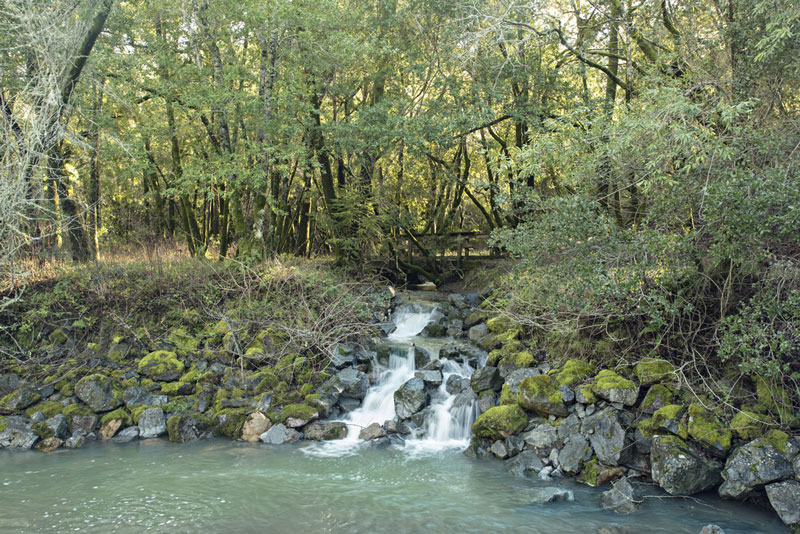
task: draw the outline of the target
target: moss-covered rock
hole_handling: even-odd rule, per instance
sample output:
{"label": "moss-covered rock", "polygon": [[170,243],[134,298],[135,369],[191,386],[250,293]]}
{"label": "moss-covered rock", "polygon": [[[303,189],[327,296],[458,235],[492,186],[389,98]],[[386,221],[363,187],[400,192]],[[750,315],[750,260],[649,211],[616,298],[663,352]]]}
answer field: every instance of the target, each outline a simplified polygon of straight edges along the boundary
{"label": "moss-covered rock", "polygon": [[196,353],[200,346],[200,341],[196,338],[188,333],[184,328],[180,327],[171,330],[168,337],[169,342],[174,346],[178,355],[185,357]]}
{"label": "moss-covered rock", "polygon": [[502,439],[521,432],[527,426],[527,417],[523,409],[517,404],[504,405],[491,407],[478,417],[472,426],[472,431],[475,436],[484,438],[495,439]]}
{"label": "moss-covered rock", "polygon": [[278,423],[282,423],[293,422],[289,419],[294,419],[293,424],[287,424],[287,426],[294,427],[302,426],[317,418],[319,414],[317,410],[310,405],[296,403],[298,404],[289,404],[283,407],[281,410]]}
{"label": "moss-covered rock", "polygon": [[202,371],[193,366],[177,380],[180,382],[189,383],[195,383],[199,381],[203,376],[206,373]]}
{"label": "moss-covered rock", "polygon": [[517,404],[517,394],[513,392],[511,386],[507,384],[504,384],[501,389],[499,401],[499,405],[504,405]]}
{"label": "moss-covered rock", "polygon": [[576,481],[595,488],[598,484],[598,479],[600,468],[599,464],[596,458],[592,458],[590,461],[583,463],[582,469]]}
{"label": "moss-covered rock", "polygon": [[83,404],[79,403],[72,403],[63,408],[62,413],[68,420],[74,416],[91,416],[95,415],[93,411],[87,406]]}
{"label": "moss-covered rock", "polygon": [[579,386],[575,389],[576,401],[583,404],[593,404],[597,402],[597,397],[593,392],[591,384],[585,384]]}
{"label": "moss-covered rock", "polygon": [[520,384],[517,397],[519,404],[527,410],[540,415],[554,415],[560,417],[566,417],[568,413],[567,407],[563,400],[562,394],[554,383],[549,375],[539,375],[525,378]]}
{"label": "moss-covered rock", "polygon": [[742,410],[732,417],[730,426],[735,435],[741,439],[749,441],[763,435],[767,428],[773,424],[768,416],[744,410]]}
{"label": "moss-covered rock", "polygon": [[689,408],[688,433],[693,439],[707,447],[724,453],[730,449],[731,444],[732,434],[730,430],[724,427],[716,417],[697,403],[692,403]]}
{"label": "moss-covered rock", "polygon": [[41,395],[35,389],[25,386],[23,386],[8,394],[0,400],[0,413],[12,413],[21,411],[29,407],[41,399]]}
{"label": "moss-covered rock", "polygon": [[624,378],[610,370],[606,369],[599,372],[595,377],[592,388],[593,392],[598,396],[610,402],[620,403],[627,406],[631,406],[635,404],[638,396],[639,386],[630,380]]}
{"label": "moss-covered rock", "polygon": [[62,412],[63,406],[61,403],[53,401],[42,401],[28,408],[25,412],[28,417],[32,417],[35,413],[40,412],[48,419]]}
{"label": "moss-covered rock", "polygon": [[684,439],[688,439],[688,432],[687,423],[684,417],[686,410],[685,406],[677,405],[667,405],[656,411],[653,415],[652,420],[652,424],[655,429],[663,429]]}
{"label": "moss-covered rock", "polygon": [[195,387],[190,383],[179,381],[175,382],[161,383],[161,394],[171,396],[183,395],[187,395],[192,393]]}
{"label": "moss-covered rock", "polygon": [[241,438],[241,431],[245,422],[252,411],[252,408],[228,408],[220,411],[215,414],[213,422],[213,434],[217,436],[223,436],[235,439]]}
{"label": "moss-covered rock", "polygon": [[577,359],[568,359],[558,371],[553,374],[558,384],[571,386],[583,381],[591,375],[595,370],[595,366],[593,363]]}
{"label": "moss-covered rock", "polygon": [[502,315],[489,319],[486,324],[490,332],[494,334],[501,334],[507,331],[512,329],[516,326],[511,319]]}
{"label": "moss-covered rock", "polygon": [[157,350],[146,355],[139,361],[138,368],[139,373],[157,381],[168,382],[176,380],[184,373],[185,369],[184,363],[178,358],[175,352],[163,350]]}
{"label": "moss-covered rock", "polygon": [[83,402],[96,412],[104,412],[112,410],[116,408],[122,404],[122,390],[114,382],[110,377],[100,373],[96,373],[80,379],[75,387],[75,395]]}
{"label": "moss-covered rock", "polygon": [[642,412],[652,414],[659,409],[672,403],[674,399],[674,393],[668,388],[661,384],[656,384],[651,386],[639,407]]}
{"label": "moss-covered rock", "polygon": [[536,362],[536,361],[533,355],[530,351],[521,351],[506,356],[500,361],[499,366],[501,368],[506,368],[510,367],[517,368],[525,368],[533,366]]}
{"label": "moss-covered rock", "polygon": [[759,402],[768,412],[779,418],[780,421],[785,424],[791,424],[797,421],[798,417],[793,411],[790,397],[781,384],[776,383],[759,377],[756,381],[756,389]]}
{"label": "moss-covered rock", "polygon": [[100,423],[99,435],[102,440],[107,440],[113,437],[120,429],[130,425],[132,421],[132,417],[123,407],[106,414],[101,418]]}
{"label": "moss-covered rock", "polygon": [[674,366],[668,361],[661,359],[649,359],[641,361],[635,365],[634,370],[641,385],[648,385],[664,381],[673,377],[675,372]]}

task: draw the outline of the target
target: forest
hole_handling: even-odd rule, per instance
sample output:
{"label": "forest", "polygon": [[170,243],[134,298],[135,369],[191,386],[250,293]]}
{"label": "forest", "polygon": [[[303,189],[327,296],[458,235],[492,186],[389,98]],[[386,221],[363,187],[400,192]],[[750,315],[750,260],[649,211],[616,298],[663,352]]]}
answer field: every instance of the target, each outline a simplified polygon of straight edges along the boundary
{"label": "forest", "polygon": [[543,347],[618,361],[651,354],[678,362],[686,374],[736,384],[768,379],[777,417],[789,425],[800,395],[800,37],[800,5],[791,0],[236,0],[52,0],[0,1],[0,162],[0,287],[3,309],[18,309],[42,265],[57,262],[88,269],[123,250],[166,243],[184,257],[253,265],[278,257],[333,258],[337,267],[359,274],[379,264],[401,280],[423,277],[439,282],[464,273],[447,258],[462,235],[486,235],[485,253],[508,260],[492,279],[495,306],[525,328]]}

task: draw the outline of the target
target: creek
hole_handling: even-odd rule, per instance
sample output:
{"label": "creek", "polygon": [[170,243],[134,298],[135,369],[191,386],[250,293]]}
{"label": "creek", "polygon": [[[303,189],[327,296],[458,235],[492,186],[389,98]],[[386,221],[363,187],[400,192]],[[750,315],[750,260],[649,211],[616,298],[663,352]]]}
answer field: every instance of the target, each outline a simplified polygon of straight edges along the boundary
{"label": "creek", "polygon": [[[78,450],[60,450],[51,454],[0,451],[0,532],[7,533],[82,532],[86,533],[193,532],[265,532],[390,533],[455,532],[596,533],[600,527],[620,527],[615,532],[698,533],[704,525],[714,522],[730,534],[787,532],[777,517],[765,511],[709,495],[698,499],[670,498],[657,488],[639,487],[645,501],[634,514],[623,516],[601,509],[601,490],[585,487],[565,478],[548,481],[510,476],[497,459],[475,460],[464,455],[477,409],[475,403],[458,403],[444,386],[449,376],[469,377],[474,368],[465,363],[443,361],[443,384],[432,392],[425,419],[409,440],[382,443],[380,447],[358,440],[359,431],[373,422],[381,423],[394,417],[393,393],[415,374],[414,347],[423,348],[435,358],[446,339],[418,337],[434,312],[431,307],[418,304],[397,312],[395,319],[397,327],[387,338],[393,348],[387,365],[378,368],[362,406],[341,418],[348,424],[349,434],[344,440],[274,446],[213,439],[178,445],[158,438],[121,445],[98,441]],[[531,505],[537,492],[548,485],[572,490],[576,501]]]}

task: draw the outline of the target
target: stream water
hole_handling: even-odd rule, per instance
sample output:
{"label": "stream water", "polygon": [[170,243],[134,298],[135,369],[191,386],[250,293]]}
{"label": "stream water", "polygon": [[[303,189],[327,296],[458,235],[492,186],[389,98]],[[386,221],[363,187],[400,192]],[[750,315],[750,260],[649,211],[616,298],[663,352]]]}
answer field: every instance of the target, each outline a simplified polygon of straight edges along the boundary
{"label": "stream water", "polygon": [[[63,450],[48,454],[29,452],[0,452],[0,533],[113,532],[125,533],[154,532],[386,533],[456,532],[595,533],[599,527],[620,527],[616,532],[682,533],[695,534],[707,523],[719,524],[729,534],[788,532],[774,514],[707,495],[700,499],[671,499],[654,487],[636,513],[625,517],[600,509],[600,492],[565,480],[547,482],[510,476],[497,460],[473,460],[463,455],[477,410],[473,404],[455,406],[444,385],[449,375],[469,377],[473,370],[469,365],[443,361],[444,384],[434,392],[424,426],[404,444],[379,449],[357,439],[360,429],[375,421],[381,423],[394,417],[393,392],[415,374],[412,343],[436,356],[445,340],[417,337],[431,317],[431,307],[416,305],[401,310],[395,315],[396,329],[388,338],[394,349],[387,365],[377,370],[375,380],[361,407],[344,417],[350,428],[348,438],[334,442],[273,446],[213,440],[177,445],[161,439],[140,441],[123,445],[95,442],[79,450]],[[574,491],[575,502],[530,504],[537,489],[554,484]]]}

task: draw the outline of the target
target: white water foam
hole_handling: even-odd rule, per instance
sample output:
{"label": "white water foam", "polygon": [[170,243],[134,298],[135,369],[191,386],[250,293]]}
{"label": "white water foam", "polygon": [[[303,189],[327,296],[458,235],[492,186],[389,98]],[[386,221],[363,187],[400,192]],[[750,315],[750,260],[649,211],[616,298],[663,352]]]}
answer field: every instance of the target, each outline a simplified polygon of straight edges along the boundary
{"label": "white water foam", "polygon": [[[394,394],[405,382],[414,377],[415,367],[414,342],[426,343],[426,339],[417,337],[436,313],[434,309],[421,310],[414,305],[398,310],[394,317],[396,328],[388,337],[388,341],[399,346],[401,354],[391,353],[388,367],[380,369],[377,381],[368,391],[360,407],[347,414],[343,420],[348,426],[348,434],[344,439],[315,444],[303,449],[305,453],[317,456],[342,456],[355,454],[367,443],[358,438],[361,430],[373,423],[383,424],[395,418]],[[455,397],[445,390],[447,379],[453,375],[469,378],[474,370],[469,365],[445,360],[442,367],[443,382],[433,395],[424,428],[421,434],[406,441],[404,448],[413,455],[453,448],[464,448],[468,445],[471,425],[477,415],[477,406],[474,401],[454,406]],[[438,358],[438,349],[434,349],[431,357]],[[408,345],[405,355],[401,353],[404,345]]]}

